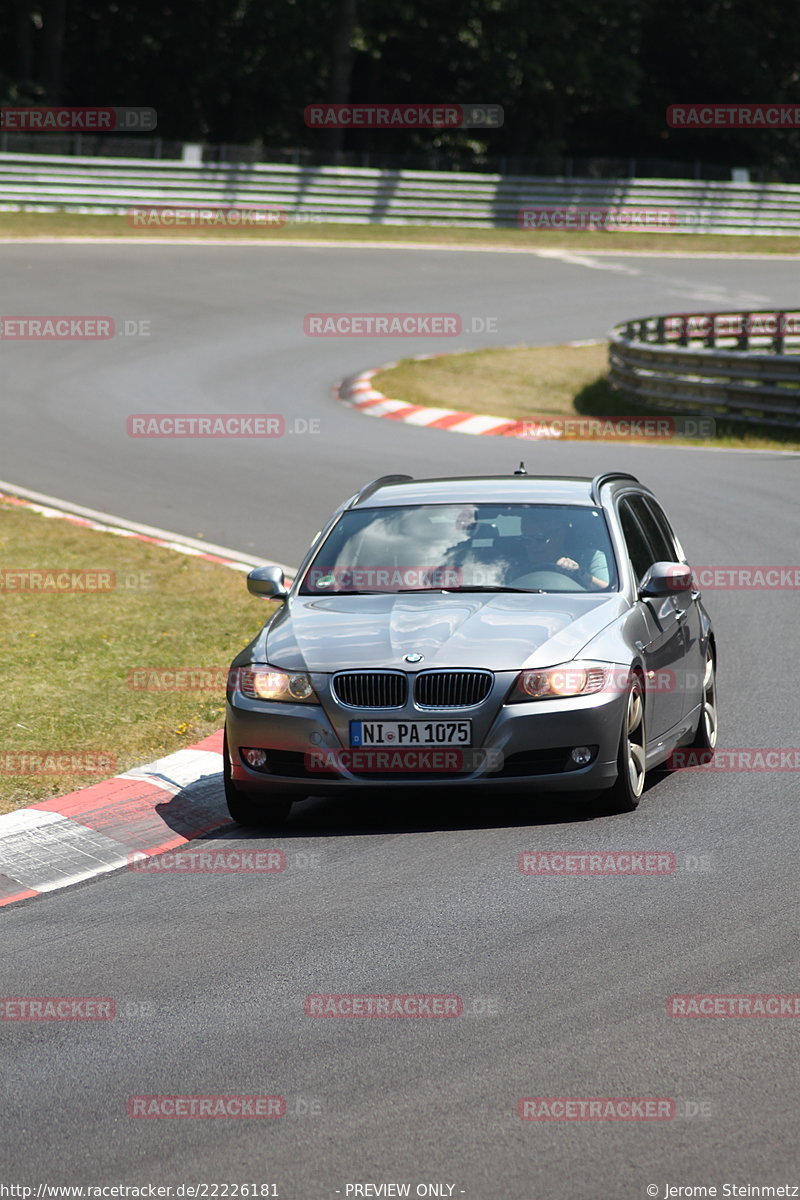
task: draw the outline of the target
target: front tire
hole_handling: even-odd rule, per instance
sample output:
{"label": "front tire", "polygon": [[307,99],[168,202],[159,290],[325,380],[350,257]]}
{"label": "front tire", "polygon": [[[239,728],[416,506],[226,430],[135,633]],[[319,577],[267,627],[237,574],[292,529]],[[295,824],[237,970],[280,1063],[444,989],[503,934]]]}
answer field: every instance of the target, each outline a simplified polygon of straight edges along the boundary
{"label": "front tire", "polygon": [[229,813],[233,821],[245,827],[258,828],[281,826],[286,820],[292,807],[292,799],[271,793],[263,799],[245,794],[237,788],[232,778],[231,767],[226,733],[223,744],[223,777],[225,796]]}
{"label": "front tire", "polygon": [[713,751],[717,743],[718,727],[715,660],[711,644],[709,641],[706,651],[701,710],[698,726],[690,747],[696,749]]}
{"label": "front tire", "polygon": [[604,811],[609,813],[633,812],[638,806],[644,789],[646,776],[646,745],[644,695],[641,681],[638,675],[634,675],[628,689],[625,712],[618,753],[618,776],[613,786],[604,793],[601,802]]}

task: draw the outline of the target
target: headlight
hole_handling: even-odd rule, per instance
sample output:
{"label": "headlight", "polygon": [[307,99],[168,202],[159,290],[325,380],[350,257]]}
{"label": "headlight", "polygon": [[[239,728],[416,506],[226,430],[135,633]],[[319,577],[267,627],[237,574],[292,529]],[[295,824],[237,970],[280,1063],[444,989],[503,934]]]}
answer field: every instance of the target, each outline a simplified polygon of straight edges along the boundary
{"label": "headlight", "polygon": [[604,690],[613,672],[613,668],[602,664],[578,661],[548,668],[527,670],[521,672],[508,699],[509,703],[543,699],[549,699],[580,696],[595,694]]}
{"label": "headlight", "polygon": [[232,668],[229,674],[229,687],[238,687],[245,696],[252,699],[301,703],[319,703],[307,674],[301,672],[289,673],[277,670],[265,665],[258,665],[250,667]]}

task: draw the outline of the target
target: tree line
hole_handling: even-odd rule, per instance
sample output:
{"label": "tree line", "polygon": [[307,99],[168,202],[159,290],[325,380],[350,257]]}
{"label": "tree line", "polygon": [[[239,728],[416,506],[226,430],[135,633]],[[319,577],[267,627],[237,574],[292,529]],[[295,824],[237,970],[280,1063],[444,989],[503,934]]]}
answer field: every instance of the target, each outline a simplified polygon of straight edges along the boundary
{"label": "tree line", "polygon": [[[769,0],[706,0],[705,6],[691,0],[469,0],[229,0],[13,0],[0,13],[0,99],[4,104],[145,105],[159,110],[158,135],[175,140],[302,148],[335,154],[362,151],[396,153],[437,151],[442,162],[477,163],[489,156],[597,156],[760,165],[778,173],[800,170],[800,132],[740,130],[693,131],[668,128],[665,109],[679,102],[800,102],[800,6]],[[322,101],[491,103],[504,106],[505,120],[500,130],[311,130],[303,120],[305,106]]]}

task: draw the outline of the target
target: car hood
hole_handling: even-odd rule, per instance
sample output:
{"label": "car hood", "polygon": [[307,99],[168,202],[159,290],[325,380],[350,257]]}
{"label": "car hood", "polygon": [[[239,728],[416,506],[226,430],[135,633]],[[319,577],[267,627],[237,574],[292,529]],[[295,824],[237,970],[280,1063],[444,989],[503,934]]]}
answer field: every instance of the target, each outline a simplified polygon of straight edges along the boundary
{"label": "car hood", "polygon": [[589,641],[630,606],[622,595],[562,594],[419,594],[363,596],[293,597],[275,616],[254,648],[254,657],[286,670],[329,672],[343,669],[394,668],[409,669],[403,656],[412,653],[424,656],[417,669],[436,667],[482,667],[497,671],[551,665],[574,658]]}

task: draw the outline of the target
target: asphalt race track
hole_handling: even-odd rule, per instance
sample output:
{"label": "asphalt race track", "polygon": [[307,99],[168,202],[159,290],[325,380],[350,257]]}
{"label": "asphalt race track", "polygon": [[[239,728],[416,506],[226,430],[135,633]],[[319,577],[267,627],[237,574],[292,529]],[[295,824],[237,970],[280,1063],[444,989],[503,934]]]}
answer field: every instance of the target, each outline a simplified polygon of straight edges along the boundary
{"label": "asphalt race track", "polygon": [[[667,1185],[796,1185],[797,1025],[790,1019],[673,1019],[666,998],[677,993],[789,993],[797,990],[797,772],[658,773],[635,814],[590,820],[578,810],[536,805],[305,801],[280,837],[260,839],[229,830],[216,843],[285,849],[289,867],[280,875],[120,873],[4,912],[0,977],[3,996],[114,996],[120,1017],[110,1022],[4,1022],[0,1036],[4,1093],[0,1157],[12,1181],[80,1184],[276,1183],[279,1197],[322,1200],[359,1183],[436,1183],[469,1200],[638,1198]],[[529,471],[593,473],[614,467],[634,472],[660,495],[695,565],[789,565],[798,562],[799,459],[790,455],[508,441],[428,431],[367,418],[333,402],[330,385],[349,373],[412,353],[602,337],[613,322],[647,313],[797,305],[797,260],[571,256],[348,248],[3,244],[0,283],[3,314],[98,314],[151,322],[151,334],[94,343],[3,342],[0,477],[66,500],[294,564],[332,507],[370,478],[391,470],[426,475],[511,471],[524,456]],[[722,747],[798,747],[796,682],[800,674],[800,617],[792,590],[704,592],[719,638]],[[319,431],[270,441],[146,441],[126,436],[125,417],[141,412],[267,412],[319,421]],[[424,311],[497,319],[497,332],[438,339],[310,339],[302,331],[306,312]],[[542,878],[519,875],[516,855],[531,850],[672,850],[678,870],[655,877]],[[463,996],[464,1015],[452,1020],[325,1020],[306,1017],[303,998],[312,993],[443,993]],[[134,1120],[126,1115],[128,1096],[282,1094],[288,1110],[279,1120]],[[669,1121],[521,1121],[516,1102],[529,1097],[672,1097],[677,1115]]]}

